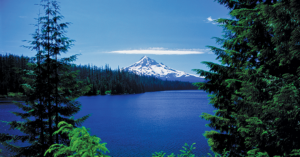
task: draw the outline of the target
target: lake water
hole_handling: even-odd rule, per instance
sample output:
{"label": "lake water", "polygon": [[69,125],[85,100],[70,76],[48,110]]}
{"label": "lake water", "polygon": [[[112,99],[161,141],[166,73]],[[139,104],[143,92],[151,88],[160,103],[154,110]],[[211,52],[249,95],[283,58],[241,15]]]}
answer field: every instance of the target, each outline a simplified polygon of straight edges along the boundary
{"label": "lake water", "polygon": [[[193,152],[198,156],[208,156],[207,152],[212,154],[205,138],[202,134],[213,129],[204,126],[209,122],[199,117],[203,111],[212,115],[214,109],[209,103],[206,91],[194,90],[181,90],[179,91],[171,91],[149,92],[141,94],[123,95],[89,96],[83,96],[77,99],[82,105],[82,109],[74,118],[78,118],[88,114],[92,115],[83,124],[86,128],[90,128],[91,135],[95,135],[102,139],[101,143],[105,141],[110,152],[108,155],[115,157],[151,157],[153,153],[163,151],[168,155],[172,153],[179,154],[185,142],[190,145],[194,143],[196,148]],[[11,103],[2,103],[0,106],[0,120],[7,120],[18,119],[8,111],[16,111],[19,109]],[[0,132],[7,132],[7,126],[0,124]]]}

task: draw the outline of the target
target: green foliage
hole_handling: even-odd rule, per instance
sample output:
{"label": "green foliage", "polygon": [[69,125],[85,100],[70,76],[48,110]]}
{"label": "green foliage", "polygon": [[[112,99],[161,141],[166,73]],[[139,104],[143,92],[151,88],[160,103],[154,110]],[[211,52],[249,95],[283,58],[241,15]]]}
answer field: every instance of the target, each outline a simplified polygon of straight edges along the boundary
{"label": "green foliage", "polygon": [[20,98],[24,97],[23,93],[19,92],[18,93],[8,92],[8,97],[19,98]]}
{"label": "green foliage", "polygon": [[161,152],[156,152],[152,154],[152,157],[165,157],[163,156],[167,153],[164,153],[162,150]]}
{"label": "green foliage", "polygon": [[111,90],[107,90],[109,91],[105,91],[105,93],[106,95],[111,94]]}
{"label": "green foliage", "polygon": [[[177,154],[177,156],[178,157],[195,157],[195,154],[192,153],[193,150],[197,148],[193,147],[193,145],[197,144],[195,143],[193,143],[189,148],[189,146],[186,142],[185,144],[182,148],[184,149],[180,150],[181,152],[181,154]],[[165,157],[163,156],[167,153],[165,153],[163,151],[159,152],[156,152],[152,154],[152,157]],[[226,157],[229,155],[229,151],[225,151],[227,150],[225,148],[222,153],[224,155],[222,156],[220,154],[216,154],[215,157]],[[169,154],[171,155],[167,155],[167,157],[176,157],[176,155],[173,153]],[[211,157],[213,156],[209,153],[207,154]]]}
{"label": "green foliage", "polygon": [[285,1],[269,1],[247,0],[246,1],[218,0],[222,4],[233,10],[230,11],[231,19],[218,19],[217,21],[224,29],[224,38],[215,38],[217,43],[221,44],[224,49],[208,46],[218,57],[215,59],[221,59],[222,65],[209,62],[202,62],[210,67],[210,71],[195,69],[201,76],[205,76],[210,81],[206,83],[195,83],[199,88],[210,93],[210,103],[217,109],[214,115],[202,113],[201,117],[211,122],[207,125],[219,131],[208,131],[204,134],[213,152],[220,153],[224,149],[229,150],[230,156],[289,156],[298,155],[300,146],[300,137],[298,133],[300,129],[298,120],[300,117],[299,95],[300,83],[299,79],[300,75],[300,67],[299,63],[300,59],[299,51],[300,27],[299,23],[300,19],[300,6],[299,1],[295,0]]}
{"label": "green foliage", "polygon": [[185,143],[184,147],[183,145],[183,150],[179,150],[183,153],[178,156],[181,157],[193,157],[196,155],[192,154],[193,149],[195,149],[197,148],[192,146],[196,144],[197,143],[194,143],[189,147],[187,143]]}
{"label": "green foliage", "polygon": [[[227,157],[229,155],[229,151],[226,151],[226,149],[224,149],[222,155],[219,154],[215,154],[215,157]],[[212,155],[210,153],[208,153],[209,156],[212,157]],[[223,156],[222,156],[223,155]]]}
{"label": "green foliage", "polygon": [[68,146],[61,144],[55,144],[51,145],[47,151],[46,151],[44,155],[45,157],[47,153],[55,152],[53,153],[54,157],[58,157],[61,155],[67,155],[70,157],[110,157],[106,155],[103,154],[110,151],[106,148],[106,143],[98,143],[102,140],[101,139],[95,136],[90,136],[89,132],[88,131],[84,126],[80,128],[73,128],[73,126],[63,121],[59,123],[59,130],[55,131],[53,135],[59,134],[67,134],[67,137],[68,135],[70,141],[70,145]]}
{"label": "green foliage", "polygon": [[[23,82],[22,86],[25,99],[23,102],[14,102],[23,112],[11,112],[24,120],[18,121],[5,122],[10,125],[10,129],[17,129],[24,133],[23,135],[12,135],[0,134],[1,138],[0,140],[7,149],[12,152],[14,156],[43,156],[47,148],[53,144],[68,144],[69,140],[66,136],[62,135],[51,136],[58,128],[59,121],[65,121],[75,126],[79,125],[90,116],[88,115],[75,120],[71,117],[80,110],[81,104],[75,99],[91,89],[76,79],[77,75],[76,71],[71,71],[71,63],[76,59],[76,55],[65,58],[58,59],[57,56],[66,52],[71,47],[73,41],[65,37],[65,29],[68,23],[58,23],[62,17],[59,12],[59,7],[57,1],[43,0],[41,5],[45,10],[45,16],[37,18],[37,29],[33,36],[34,41],[29,41],[31,46],[24,46],[37,51],[36,56],[27,65],[28,69],[21,69],[23,73],[17,76],[22,76]],[[26,142],[30,145],[21,147],[11,144],[12,140],[14,142],[19,141]],[[18,95],[9,93],[12,97]],[[8,79],[4,76],[4,80]],[[17,67],[15,70],[19,70]],[[46,156],[52,156],[50,154]]]}
{"label": "green foliage", "polygon": [[[189,146],[186,142],[185,144],[182,148],[184,149],[180,150],[182,153],[177,155],[177,157],[195,157],[195,153],[194,155],[192,151],[197,148],[193,147],[193,145],[197,144],[195,143],[193,143],[189,148]],[[161,152],[156,152],[152,154],[152,157],[164,157],[164,156],[166,153],[165,154],[162,150]],[[175,157],[174,153],[171,154],[166,157]]]}

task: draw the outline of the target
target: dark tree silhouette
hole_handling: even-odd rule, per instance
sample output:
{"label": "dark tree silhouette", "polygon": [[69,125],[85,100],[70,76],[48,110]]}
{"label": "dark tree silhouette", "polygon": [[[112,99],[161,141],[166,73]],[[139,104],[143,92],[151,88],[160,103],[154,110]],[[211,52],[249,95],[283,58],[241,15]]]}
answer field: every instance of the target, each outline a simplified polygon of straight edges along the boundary
{"label": "dark tree silhouette", "polygon": [[298,120],[300,115],[299,108],[299,96],[300,57],[299,52],[300,48],[299,39],[300,3],[296,0],[279,1],[275,0],[218,0],[219,3],[223,4],[231,9],[230,15],[236,19],[220,19],[216,21],[223,25],[225,34],[223,39],[215,38],[219,44],[220,43],[224,49],[208,46],[218,55],[217,59],[221,58],[222,65],[206,62],[202,62],[211,68],[210,72],[202,70],[196,70],[200,75],[205,76],[210,81],[206,83],[198,83],[199,88],[211,93],[210,103],[219,110],[213,115],[204,113],[200,116],[210,121],[209,126],[219,131],[208,131],[203,135],[208,139],[208,143],[213,151],[220,154],[224,148],[230,151],[230,156],[284,156],[299,155],[300,142],[298,133],[300,129]]}
{"label": "dark tree silhouette", "polygon": [[[15,135],[1,134],[1,141],[7,140],[3,144],[9,150],[16,154],[14,156],[43,156],[48,147],[55,143],[68,143],[69,141],[68,137],[64,136],[57,136],[53,137],[52,134],[58,129],[57,126],[60,121],[65,121],[75,126],[80,125],[89,115],[83,117],[79,119],[75,120],[71,117],[80,110],[80,103],[74,100],[89,90],[89,87],[85,86],[76,78],[78,74],[74,71],[70,71],[71,63],[76,59],[76,55],[71,57],[58,59],[57,57],[60,53],[65,52],[70,48],[72,41],[65,37],[65,29],[69,23],[57,23],[64,17],[59,14],[59,7],[57,1],[42,1],[41,5],[44,9],[46,15],[38,18],[37,30],[33,36],[34,41],[30,41],[31,46],[26,46],[29,48],[37,51],[37,52],[34,62],[28,65],[31,69],[26,70],[26,77],[23,78],[25,82],[22,86],[26,97],[24,102],[15,102],[16,105],[24,111],[22,112],[12,112],[17,116],[19,116],[25,120],[6,122],[10,125],[11,129],[18,129],[26,135]],[[26,141],[31,145],[22,147],[16,146],[8,142],[8,140],[21,140],[22,142]]]}

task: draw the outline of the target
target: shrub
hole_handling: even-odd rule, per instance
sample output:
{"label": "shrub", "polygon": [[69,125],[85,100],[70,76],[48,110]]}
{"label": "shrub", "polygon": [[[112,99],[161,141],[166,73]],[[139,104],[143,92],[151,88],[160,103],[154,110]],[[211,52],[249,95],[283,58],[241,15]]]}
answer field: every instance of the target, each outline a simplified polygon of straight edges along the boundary
{"label": "shrub", "polygon": [[79,157],[83,156],[88,157],[110,157],[106,155],[103,154],[110,151],[104,146],[108,143],[98,143],[102,140],[101,139],[95,136],[90,136],[89,132],[88,131],[84,126],[80,128],[73,128],[73,126],[63,121],[58,124],[59,130],[55,131],[53,135],[59,134],[59,133],[63,134],[64,133],[68,135],[70,142],[70,146],[68,146],[61,144],[55,144],[51,145],[47,151],[46,151],[44,155],[45,157],[47,153],[52,153],[50,152],[54,151],[54,157],[57,157],[61,155],[69,155],[69,157]]}

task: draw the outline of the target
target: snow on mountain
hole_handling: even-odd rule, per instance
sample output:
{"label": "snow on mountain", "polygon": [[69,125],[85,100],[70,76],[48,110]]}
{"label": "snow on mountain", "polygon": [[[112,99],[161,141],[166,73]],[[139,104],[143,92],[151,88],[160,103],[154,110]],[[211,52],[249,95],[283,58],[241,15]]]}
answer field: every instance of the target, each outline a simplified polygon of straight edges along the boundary
{"label": "snow on mountain", "polygon": [[167,66],[162,63],[159,63],[152,59],[146,56],[144,56],[137,62],[132,65],[121,69],[125,71],[130,71],[135,73],[139,75],[147,75],[151,76],[152,75],[158,78],[165,80],[165,79],[170,80],[186,81],[191,82],[204,82],[204,77],[200,77],[196,75],[186,73],[186,72],[181,71],[173,69]]}

